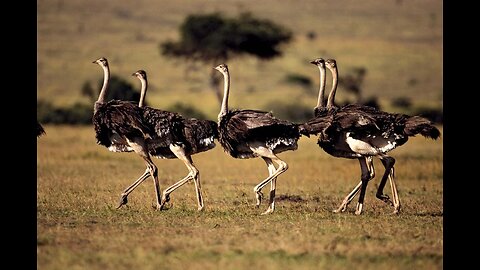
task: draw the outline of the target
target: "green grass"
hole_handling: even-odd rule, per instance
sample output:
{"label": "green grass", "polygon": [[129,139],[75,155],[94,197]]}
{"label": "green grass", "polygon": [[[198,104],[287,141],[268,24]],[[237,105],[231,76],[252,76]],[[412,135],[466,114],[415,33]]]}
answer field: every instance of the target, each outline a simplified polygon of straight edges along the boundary
{"label": "green grass", "polygon": [[[200,171],[206,209],[197,213],[194,185],[189,183],[172,193],[168,211],[157,212],[152,207],[155,201],[153,184],[150,178],[131,194],[127,206],[116,210],[116,205],[124,188],[133,182],[146,169],[142,159],[133,153],[113,153],[95,143],[93,127],[45,126],[47,135],[37,139],[37,269],[295,269],[443,269],[443,139],[432,141],[419,137],[412,138],[403,146],[390,152],[396,159],[396,180],[403,212],[399,215],[392,214],[394,208],[374,198],[382,170],[381,162],[375,161],[377,175],[368,186],[363,215],[354,216],[355,199],[344,214],[331,213],[359,180],[360,172],[358,161],[331,157],[318,148],[314,138],[300,138],[298,151],[279,154],[290,165],[289,170],[278,178],[276,212],[267,216],[260,215],[267,207],[265,202],[256,210],[253,187],[268,175],[264,162],[258,159],[238,160],[227,155],[219,145],[210,151],[192,157]],[[179,160],[156,160],[162,190],[185,176],[188,171]],[[391,195],[388,183],[384,193]],[[268,185],[263,193],[268,193]]]}
{"label": "green grass", "polygon": [[[313,108],[317,97],[305,93],[304,89],[284,83],[285,78],[290,74],[300,74],[312,79],[316,92],[318,81],[318,70],[307,62],[317,57],[334,58],[338,61],[340,77],[354,67],[366,67],[367,73],[363,87],[364,97],[377,96],[385,109],[390,110],[389,104],[392,99],[400,97],[409,97],[415,106],[442,108],[443,92],[442,78],[443,48],[443,2],[439,0],[415,1],[382,1],[366,0],[360,5],[354,1],[347,0],[331,1],[285,1],[267,0],[258,2],[233,0],[229,1],[165,1],[139,0],[133,5],[129,1],[55,0],[37,1],[37,32],[38,36],[37,53],[37,94],[39,99],[47,100],[59,106],[66,106],[86,99],[80,96],[80,90],[84,82],[89,81],[95,85],[102,76],[101,69],[90,62],[102,56],[107,57],[110,61],[112,73],[124,78],[140,88],[138,81],[129,75],[141,68],[148,72],[150,83],[148,101],[152,106],[166,108],[179,101],[196,107],[213,120],[218,112],[218,105],[214,95],[209,89],[208,81],[213,65],[200,65],[186,79],[185,74],[186,63],[160,56],[159,44],[165,40],[178,38],[178,28],[188,14],[198,13],[221,12],[229,16],[235,16],[244,11],[250,12],[255,16],[272,20],[293,30],[294,40],[285,46],[281,57],[265,63],[249,57],[232,59],[228,62],[232,77],[231,106],[256,108],[270,110],[266,105],[276,100],[301,103]],[[352,98],[339,88],[337,102]],[[316,39],[310,40],[305,36],[312,31],[318,35]],[[411,80],[417,81],[416,85],[408,85]]]}

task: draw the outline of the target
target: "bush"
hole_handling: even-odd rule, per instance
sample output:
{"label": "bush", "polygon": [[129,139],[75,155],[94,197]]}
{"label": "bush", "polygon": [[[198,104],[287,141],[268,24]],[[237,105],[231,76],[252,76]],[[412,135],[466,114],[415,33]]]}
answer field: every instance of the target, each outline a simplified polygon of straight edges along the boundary
{"label": "bush", "polygon": [[292,84],[298,85],[306,89],[310,90],[312,85],[312,81],[307,77],[303,75],[297,74],[288,74],[287,76],[286,74],[285,82]]}
{"label": "bush", "polygon": [[399,97],[392,100],[392,106],[393,106],[406,109],[410,108],[412,104],[411,100],[407,97]]}
{"label": "bush", "polygon": [[92,124],[93,109],[93,105],[89,105],[81,103],[76,103],[68,108],[55,107],[50,103],[46,101],[37,101],[37,121],[47,124]]}
{"label": "bush", "polygon": [[178,102],[173,105],[169,107],[166,109],[167,111],[176,112],[182,115],[183,117],[188,118],[207,119],[205,114],[200,111],[194,107],[192,106]]}
{"label": "bush", "polygon": [[[138,103],[140,96],[140,92],[135,90],[133,86],[129,83],[123,79],[113,74],[110,78],[107,94],[105,101],[108,101],[113,99],[118,100],[133,101]],[[98,91],[101,89],[103,82],[103,77],[99,82]],[[146,103],[143,104],[147,105]],[[98,93],[97,96],[98,98]]]}
{"label": "bush", "polygon": [[297,123],[301,123],[305,122],[313,117],[313,108],[308,107],[304,105],[297,104],[291,103],[286,103],[278,101],[273,102],[269,103],[264,107],[270,108],[276,118],[286,120]]}

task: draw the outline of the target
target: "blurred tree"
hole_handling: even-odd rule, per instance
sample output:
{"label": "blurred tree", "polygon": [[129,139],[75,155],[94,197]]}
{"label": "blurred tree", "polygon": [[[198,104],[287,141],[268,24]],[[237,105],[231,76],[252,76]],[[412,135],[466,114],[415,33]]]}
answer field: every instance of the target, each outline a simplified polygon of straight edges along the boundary
{"label": "blurred tree", "polygon": [[412,102],[411,102],[410,98],[406,97],[397,97],[399,98],[394,98],[391,103],[392,105],[393,106],[398,107],[404,109],[408,109],[412,106]]}
{"label": "blurred tree", "polygon": [[309,77],[305,76],[301,74],[293,74],[291,73],[286,75],[285,80],[287,83],[301,86],[302,88],[306,90],[308,94],[316,94],[316,90],[315,92],[312,87],[312,82]]}
{"label": "blurred tree", "polygon": [[97,98],[99,93],[96,93],[94,89],[92,87],[89,81],[85,81],[83,85],[82,84],[81,92],[82,96],[86,96],[93,104]]}
{"label": "blurred tree", "polygon": [[190,118],[205,119],[207,119],[207,116],[202,112],[196,108],[192,105],[179,102],[176,102],[171,106],[167,108],[167,111],[173,111],[181,114],[182,116]]}
{"label": "blurred tree", "polygon": [[343,86],[347,91],[353,93],[356,97],[356,102],[361,104],[362,100],[362,85],[367,72],[366,68],[362,67],[354,67],[351,72],[347,73],[346,75],[339,78],[339,84]]}
{"label": "blurred tree", "polygon": [[[370,106],[379,109],[381,108],[376,96],[365,98],[362,95],[362,85],[364,81],[365,77],[367,73],[367,69],[364,67],[353,67],[347,74],[339,78],[339,84],[343,86],[347,92],[353,93],[355,96],[355,100],[353,103],[364,104],[362,105]],[[345,104],[352,103],[347,101]]]}
{"label": "blurred tree", "polygon": [[187,61],[200,62],[213,66],[210,76],[210,84],[220,103],[223,96],[218,86],[221,81],[218,77],[213,67],[234,57],[244,55],[251,55],[263,60],[268,60],[281,55],[278,45],[291,41],[292,34],[291,31],[268,20],[254,18],[250,13],[241,13],[238,18],[225,18],[217,13],[202,15],[188,15],[179,28],[180,34],[179,42],[167,41],[160,44],[161,54],[170,57],[183,58]]}
{"label": "blurred tree", "polygon": [[[133,86],[129,83],[116,75],[113,75],[110,77],[106,100],[107,101],[114,99],[131,101],[138,102],[140,98],[140,92],[135,90]],[[89,82],[85,82],[81,89],[81,94],[89,98],[92,102],[92,103],[96,101],[100,92],[101,88],[103,84],[103,77],[98,82],[98,86],[95,91],[91,86]],[[144,105],[147,105],[146,101]]]}

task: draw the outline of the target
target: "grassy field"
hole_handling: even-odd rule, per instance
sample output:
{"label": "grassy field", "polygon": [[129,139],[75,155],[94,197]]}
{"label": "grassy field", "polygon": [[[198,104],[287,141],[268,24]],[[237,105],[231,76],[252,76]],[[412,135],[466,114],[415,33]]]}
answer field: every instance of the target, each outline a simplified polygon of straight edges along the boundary
{"label": "grassy field", "polygon": [[[369,183],[363,216],[354,216],[355,199],[345,214],[331,213],[360,179],[359,161],[332,158],[316,146],[314,138],[301,138],[298,151],[280,154],[291,168],[277,180],[277,201],[275,214],[260,216],[267,206],[256,209],[253,187],[268,175],[264,161],[232,159],[219,147],[193,157],[200,171],[206,209],[197,213],[194,184],[188,184],[171,194],[170,210],[157,212],[151,208],[155,201],[152,181],[148,180],[130,195],[127,207],[115,210],[121,192],[146,170],[142,160],[134,154],[113,153],[95,143],[93,127],[46,126],[47,135],[37,139],[37,269],[406,269],[443,269],[443,139],[436,141],[414,138],[391,154],[397,159],[395,174],[403,212],[398,216],[392,214],[394,208],[374,198],[382,169],[381,162],[375,161],[377,176]],[[178,28],[188,14],[218,12],[233,17],[242,12],[251,12],[254,16],[271,20],[293,30],[294,40],[283,47],[283,56],[265,63],[248,57],[232,59],[228,63],[232,78],[230,107],[271,110],[270,104],[302,104],[314,108],[319,70],[307,62],[317,57],[336,58],[341,76],[358,67],[366,67],[367,73],[363,86],[364,97],[377,96],[384,110],[395,111],[399,109],[390,106],[392,100],[399,97],[410,98],[414,106],[441,109],[443,105],[443,4],[442,0],[408,1],[341,0],[335,1],[285,0],[247,1],[243,0],[175,1],[139,0],[134,2],[110,0],[37,0],[37,98],[61,107],[89,101],[79,93],[85,81],[96,85],[103,73],[92,61],[102,56],[109,58],[112,73],[139,87],[138,80],[130,75],[138,69],[146,70],[149,77],[148,104],[154,107],[167,108],[177,102],[196,108],[215,120],[219,110],[215,95],[209,90],[208,78],[213,66],[200,65],[186,78],[186,63],[160,56],[159,43],[178,38]],[[162,190],[185,176],[188,171],[179,160],[154,160],[158,167]],[[313,83],[312,92],[284,82],[290,73],[309,77]],[[340,85],[336,101],[352,99]],[[311,31],[317,35],[313,40],[306,37]],[[384,192],[391,194],[388,185]]]}
{"label": "grassy field", "polygon": [[[396,159],[396,179],[403,211],[400,215],[392,215],[393,208],[375,198],[375,191],[383,170],[380,162],[376,159],[377,176],[371,181],[367,190],[364,213],[360,216],[354,216],[355,199],[344,214],[331,213],[359,180],[360,169],[357,161],[330,157],[316,146],[314,138],[301,138],[298,151],[284,153],[280,155],[291,168],[277,179],[277,212],[267,216],[260,215],[267,207],[266,203],[256,210],[253,187],[268,175],[264,161],[256,159],[242,160],[231,158],[218,146],[210,151],[194,156],[194,161],[200,170],[206,208],[204,212],[197,212],[193,184],[187,184],[172,194],[169,210],[158,212],[151,208],[155,201],[153,184],[150,179],[137,188],[129,197],[128,206],[115,210],[121,191],[145,170],[143,161],[133,153],[113,153],[95,143],[93,127],[47,126],[47,135],[37,140],[37,269],[443,269],[443,139],[433,141],[418,137],[413,138],[405,145],[391,152]],[[156,160],[162,190],[187,174],[187,170],[179,160]],[[387,183],[386,194],[391,194]]]}
{"label": "grassy field", "polygon": [[[145,69],[149,75],[149,105],[165,108],[177,102],[196,107],[212,119],[216,117],[218,105],[214,95],[209,89],[208,77],[214,65],[199,65],[189,78],[185,78],[186,63],[160,56],[159,44],[165,40],[178,40],[178,28],[188,14],[218,12],[228,16],[235,16],[242,12],[251,12],[254,16],[271,20],[292,30],[295,38],[283,48],[283,56],[268,62],[262,62],[250,57],[232,59],[228,62],[232,78],[231,106],[256,108],[270,110],[269,103],[280,101],[300,103],[313,108],[316,98],[300,87],[284,83],[288,74],[300,74],[311,79],[315,85],[311,92],[317,91],[318,70],[308,62],[316,57],[335,58],[339,66],[340,77],[358,67],[366,67],[367,73],[363,86],[364,97],[377,96],[384,109],[397,110],[389,107],[393,98],[404,97],[410,98],[414,105],[441,109],[443,105],[442,65],[443,61],[443,2],[439,0],[413,1],[386,1],[364,0],[361,4],[350,0],[326,1],[279,1],[275,0],[253,1],[238,0],[224,1],[217,0],[203,1],[190,0],[174,1],[140,0],[134,2],[109,0],[102,1],[84,0],[38,0],[37,5],[37,95],[39,99],[49,101],[58,106],[67,106],[77,102],[87,102],[86,98],[81,96],[80,91],[84,83],[89,81],[95,85],[102,76],[101,69],[90,62],[102,56],[109,58],[112,73],[139,87],[138,82],[131,74],[138,69]],[[337,95],[337,101],[352,100],[352,96],[340,88]],[[310,31],[317,35],[312,41],[306,37]]]}

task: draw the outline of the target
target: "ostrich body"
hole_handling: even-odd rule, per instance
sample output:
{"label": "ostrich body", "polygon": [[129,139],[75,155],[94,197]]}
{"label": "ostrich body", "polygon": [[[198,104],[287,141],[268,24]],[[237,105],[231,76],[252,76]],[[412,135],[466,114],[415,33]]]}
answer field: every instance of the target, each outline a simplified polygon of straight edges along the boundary
{"label": "ostrich body", "polygon": [[[134,183],[140,183],[151,175],[153,179],[156,195],[156,209],[160,211],[161,207],[160,187],[158,179],[158,169],[151,159],[149,152],[147,141],[157,139],[156,134],[152,128],[143,121],[144,110],[132,102],[116,100],[105,101],[106,92],[108,88],[110,73],[107,59],[102,57],[93,62],[101,66],[104,72],[104,78],[103,85],[98,98],[94,106],[94,113],[92,119],[96,136],[97,144],[105,146],[112,152],[135,152],[143,158],[146,164],[146,171]],[[126,195],[121,198],[119,207],[127,202],[127,197]],[[128,195],[131,191],[127,188],[123,193]]]}
{"label": "ostrich body", "polygon": [[[162,208],[170,199],[169,195],[175,190],[189,181],[193,180],[195,184],[198,206],[199,211],[204,208],[203,196],[201,190],[199,170],[194,165],[191,156],[195,154],[209,150],[215,147],[214,139],[218,139],[217,125],[214,121],[206,120],[201,120],[193,118],[189,119],[183,118],[180,114],[153,108],[148,106],[144,106],[144,102],[148,86],[147,75],[144,70],[139,70],[131,75],[137,77],[141,83],[141,95],[139,103],[139,107],[143,109],[143,114],[144,122],[158,135],[153,139],[146,140],[150,155],[157,158],[170,159],[178,158],[183,161],[189,171],[188,175],[176,183],[164,190],[161,203]],[[137,186],[142,182],[135,182],[123,192],[122,198],[126,197]]]}
{"label": "ostrich body", "polygon": [[[374,177],[373,157],[378,157],[384,166],[385,170],[376,193],[376,197],[394,206],[394,213],[400,213],[400,203],[396,186],[394,180],[394,169],[395,159],[386,153],[406,143],[408,138],[419,134],[427,138],[437,139],[440,135],[439,130],[428,120],[422,117],[381,111],[369,106],[357,104],[350,104],[339,108],[334,105],[334,99],[337,86],[338,71],[335,59],[330,59],[325,62],[321,59],[317,59],[311,62],[319,67],[321,80],[319,92],[319,101],[314,110],[315,117],[300,126],[302,135],[318,134],[318,145],[326,152],[335,157],[354,159],[359,159],[361,170],[361,181],[345,198],[340,207],[333,212],[344,212],[351,201],[360,190],[359,198],[355,214],[362,214],[364,198],[368,181]],[[333,82],[326,106],[323,100],[325,84],[321,82],[325,77],[325,66],[332,72]],[[392,200],[383,192],[387,179],[389,180],[393,197]]]}
{"label": "ostrich body", "polygon": [[[285,151],[298,149],[297,142],[300,136],[299,130],[297,125],[293,123],[275,118],[270,112],[266,112],[255,110],[228,110],[228,101],[230,85],[230,75],[226,64],[221,64],[214,68],[224,75],[224,94],[220,112],[218,116],[219,141],[225,151],[235,158],[245,159],[250,158],[260,157],[266,162],[269,172],[269,176],[254,187],[257,202],[255,206],[259,207],[263,195],[261,192],[262,188],[270,182],[271,184],[269,204],[267,210],[261,214],[268,214],[274,212],[275,206],[275,197],[276,181],[277,177],[288,169],[287,163],[280,159],[277,154]],[[274,164],[278,165],[277,169]]]}
{"label": "ostrich body", "polygon": [[37,121],[37,127],[36,132],[37,138],[42,136],[43,135],[47,134],[46,133],[44,129],[41,124]]}

